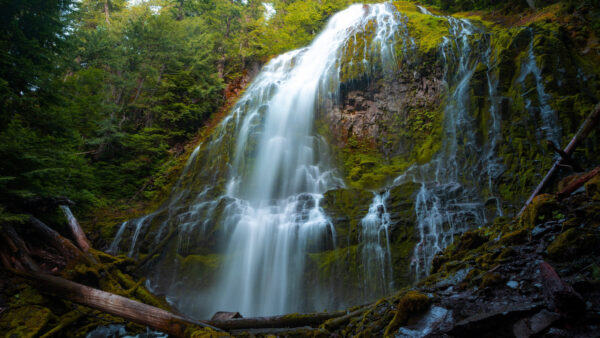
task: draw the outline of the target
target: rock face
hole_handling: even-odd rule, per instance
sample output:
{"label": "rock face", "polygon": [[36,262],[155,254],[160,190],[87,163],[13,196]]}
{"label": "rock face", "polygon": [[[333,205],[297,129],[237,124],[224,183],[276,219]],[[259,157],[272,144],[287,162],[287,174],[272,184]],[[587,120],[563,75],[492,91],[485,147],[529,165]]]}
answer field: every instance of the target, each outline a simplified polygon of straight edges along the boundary
{"label": "rock face", "polygon": [[392,130],[409,129],[409,122],[421,112],[430,111],[436,111],[439,107],[446,88],[441,68],[427,69],[413,65],[404,67],[390,79],[366,79],[357,83],[347,84],[343,91],[341,103],[326,110],[325,119],[331,127],[331,131],[337,145],[343,147],[349,139],[354,138],[372,143],[387,156],[394,156],[410,153],[410,149],[414,144],[414,140],[408,136],[393,144],[386,143],[394,138],[385,139]]}

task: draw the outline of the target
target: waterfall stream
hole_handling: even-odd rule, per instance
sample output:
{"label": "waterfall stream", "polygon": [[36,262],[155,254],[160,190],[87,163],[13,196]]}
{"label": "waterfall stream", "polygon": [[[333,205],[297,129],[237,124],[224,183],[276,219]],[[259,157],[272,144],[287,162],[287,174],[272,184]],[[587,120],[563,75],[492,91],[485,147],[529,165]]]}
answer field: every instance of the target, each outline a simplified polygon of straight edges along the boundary
{"label": "waterfall stream", "polygon": [[[428,164],[414,165],[394,181],[395,185],[410,181],[421,184],[415,203],[415,209],[419,241],[414,250],[412,266],[418,280],[428,275],[434,255],[450,244],[454,235],[461,233],[476,225],[485,224],[486,218],[483,202],[477,187],[463,183],[476,181],[481,169],[493,175],[497,170],[493,147],[489,151],[487,156],[481,156],[485,152],[477,145],[475,131],[474,120],[469,114],[469,94],[470,82],[481,56],[486,54],[485,47],[471,43],[471,38],[476,34],[483,38],[482,29],[473,25],[469,20],[437,16],[446,19],[450,28],[449,34],[440,46],[440,53],[445,65],[445,78],[450,87],[449,96],[444,112],[443,132],[441,149]],[[497,117],[493,116],[494,121],[490,133],[495,134],[497,130]],[[419,7],[423,14],[435,16],[425,8]],[[496,87],[489,87],[492,94]],[[489,83],[493,85],[493,80],[488,78]]]}
{"label": "waterfall stream", "polygon": [[373,201],[366,216],[361,221],[362,230],[360,239],[363,245],[361,254],[362,258],[364,273],[364,277],[363,281],[365,290],[369,290],[373,294],[386,295],[393,289],[393,282],[391,268],[390,233],[391,219],[386,207],[386,203],[389,196],[389,190],[381,194],[375,194]]}
{"label": "waterfall stream", "polygon": [[[295,312],[320,311],[330,306],[337,295],[325,286],[320,291],[311,283],[311,296],[303,292],[309,283],[305,275],[309,255],[336,251],[336,227],[321,206],[326,191],[344,187],[345,183],[338,171],[327,139],[315,130],[315,117],[326,104],[339,100],[343,57],[349,41],[365,50],[355,52],[348,62],[352,65],[362,64],[367,75],[379,70],[386,77],[401,64],[394,58],[402,53],[407,60],[418,47],[408,31],[408,17],[389,4],[353,5],[331,17],[324,29],[309,46],[277,56],[265,65],[224,120],[191,155],[167,202],[153,213],[121,224],[108,251],[116,253],[123,249],[132,257],[150,252],[140,252],[141,242],[151,233],[154,246],[175,235],[175,244],[166,244],[160,259],[150,270],[147,285],[150,289],[167,295],[167,299],[187,314],[206,319],[217,311],[235,311],[247,316],[264,316]],[[451,243],[454,236],[486,222],[489,216],[489,205],[495,205],[493,216],[503,216],[500,200],[495,197],[494,182],[505,170],[496,155],[502,135],[497,79],[491,70],[495,62],[489,34],[469,20],[435,15],[420,6],[421,14],[434,16],[447,22],[448,34],[437,48],[448,90],[445,98],[441,147],[428,163],[412,165],[393,181],[393,186],[412,181],[420,186],[414,200],[416,244],[411,265],[417,280],[427,276],[435,255]],[[363,278],[359,287],[379,297],[394,290],[391,244],[392,213],[387,206],[390,190],[375,194],[368,211],[359,222],[356,262],[363,269],[357,273]],[[542,121],[540,133],[553,141],[560,137],[548,99],[534,55],[532,41],[529,57],[517,80],[522,83],[531,73],[536,81],[540,107],[529,101],[526,108],[538,111]],[[479,64],[486,65],[489,111],[485,142],[476,134],[477,122],[470,112],[471,81]]]}
{"label": "waterfall stream", "polygon": [[[307,253],[335,248],[335,229],[320,206],[324,191],[345,185],[335,169],[326,140],[314,131],[314,116],[324,99],[336,99],[340,84],[340,64],[338,60],[349,39],[358,39],[358,34],[374,26],[370,43],[364,43],[365,48],[371,48],[369,59],[352,60],[381,69],[395,67],[394,52],[395,40],[399,30],[407,31],[401,15],[391,4],[359,5],[350,7],[333,16],[310,46],[280,55],[266,64],[227,117],[201,149],[197,159],[189,161],[167,206],[150,215],[123,224],[110,249],[118,250],[126,226],[133,234],[129,246],[129,254],[134,256],[139,234],[152,222],[160,224],[159,238],[177,227],[179,236],[177,251],[183,253],[199,233],[206,236],[210,224],[220,223],[214,245],[224,254],[209,291],[189,293],[188,276],[175,277],[177,270],[170,273],[158,270],[147,286],[154,289],[166,284],[171,286],[156,291],[169,293],[169,299],[188,312],[205,318],[216,311],[239,311],[245,316],[268,315],[322,309],[321,300],[306,298],[301,292]],[[377,237],[388,232],[375,229],[372,233],[365,230],[364,237]],[[189,182],[207,182],[199,192]],[[372,264],[383,265],[377,257]],[[382,276],[380,283],[384,282],[390,276]],[[378,251],[375,245],[365,249]]]}

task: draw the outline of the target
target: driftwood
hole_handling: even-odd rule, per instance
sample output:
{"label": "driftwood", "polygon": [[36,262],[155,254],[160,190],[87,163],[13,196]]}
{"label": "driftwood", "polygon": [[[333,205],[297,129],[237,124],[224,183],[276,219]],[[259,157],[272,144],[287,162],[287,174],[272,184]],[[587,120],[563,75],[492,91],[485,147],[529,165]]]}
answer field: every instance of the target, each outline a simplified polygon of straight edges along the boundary
{"label": "driftwood", "polygon": [[[598,126],[598,122],[600,119],[600,104],[597,104],[593,110],[582,124],[577,132],[570,142],[565,148],[563,152],[569,157],[581,141],[586,138],[593,128]],[[520,211],[518,215],[519,216],[524,212],[527,207],[533,200],[545,187],[548,184],[562,162],[562,159],[555,161],[553,165],[539,184],[532,193]]]}
{"label": "driftwood", "polygon": [[600,167],[598,167],[593,170],[577,178],[572,182],[567,185],[564,189],[557,193],[557,198],[562,199],[571,195],[575,191],[581,187],[587,182],[600,173]]}
{"label": "driftwood", "polygon": [[93,288],[58,277],[41,273],[31,273],[15,272],[19,275],[29,280],[38,287],[40,291],[95,309],[108,313],[171,335],[177,337],[184,337],[186,330],[192,330],[196,328],[208,328],[218,331],[222,331],[214,327],[201,322],[191,320],[174,314],[162,309],[138,302],[124,297]]}
{"label": "driftwood", "polygon": [[209,321],[207,323],[225,330],[257,329],[264,328],[284,328],[307,327],[305,326],[315,327],[330,319],[343,316],[347,313],[343,311],[336,311],[338,312],[324,313],[302,314],[295,314],[279,316],[246,318],[241,318],[225,320]]}
{"label": "driftwood", "polygon": [[552,309],[565,314],[575,314],[580,313],[585,310],[585,303],[580,294],[575,291],[572,287],[564,282],[558,275],[552,266],[546,262],[542,262],[540,265],[540,275],[544,289],[544,297],[548,306]]}
{"label": "driftwood", "polygon": [[87,253],[91,247],[91,246],[85,234],[77,220],[72,213],[69,207],[65,205],[61,205],[60,208],[63,212],[67,219],[70,228],[74,238],[77,245],[83,252]]}

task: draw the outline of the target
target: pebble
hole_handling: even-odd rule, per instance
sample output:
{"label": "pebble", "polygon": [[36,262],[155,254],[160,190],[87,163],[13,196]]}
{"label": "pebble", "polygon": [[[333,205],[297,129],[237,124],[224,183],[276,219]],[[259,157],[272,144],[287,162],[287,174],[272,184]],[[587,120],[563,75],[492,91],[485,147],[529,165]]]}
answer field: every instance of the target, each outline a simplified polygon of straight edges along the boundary
{"label": "pebble", "polygon": [[507,281],[506,285],[511,288],[514,289],[516,289],[518,286],[519,285],[518,282],[512,280],[508,282]]}

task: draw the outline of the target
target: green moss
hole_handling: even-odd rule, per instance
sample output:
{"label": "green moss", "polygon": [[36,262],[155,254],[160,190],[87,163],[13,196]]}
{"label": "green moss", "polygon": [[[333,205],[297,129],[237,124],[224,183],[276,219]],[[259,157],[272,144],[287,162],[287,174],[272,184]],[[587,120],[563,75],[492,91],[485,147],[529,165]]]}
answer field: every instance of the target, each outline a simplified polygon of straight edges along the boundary
{"label": "green moss", "polygon": [[497,273],[486,273],[483,277],[482,281],[480,285],[481,288],[491,287],[499,284],[503,282],[505,280],[504,279],[501,274]]}
{"label": "green moss", "polygon": [[221,265],[224,258],[222,254],[209,254],[205,255],[189,255],[182,259],[180,265],[180,272],[182,276],[193,276],[204,284],[208,282],[215,273],[219,266]]}
{"label": "green moss", "polygon": [[437,50],[444,37],[449,35],[449,27],[446,19],[432,16],[421,13],[414,3],[403,1],[395,1],[393,3],[400,12],[408,17],[408,24],[410,35],[419,39],[417,39],[419,50],[424,53]]}
{"label": "green moss", "polygon": [[4,332],[6,337],[35,337],[39,335],[41,331],[49,321],[52,315],[52,313],[50,309],[37,305],[28,305],[9,310],[0,316],[0,332]]}
{"label": "green moss", "polygon": [[321,202],[321,206],[327,214],[333,219],[337,237],[337,242],[339,246],[344,246],[347,244],[358,244],[358,229],[360,221],[367,212],[370,204],[373,198],[373,194],[369,191],[358,189],[347,189],[341,188],[332,190],[326,192]]}
{"label": "green moss", "polygon": [[586,183],[585,186],[586,192],[589,197],[595,200],[600,200],[600,175],[596,175],[596,176]]}
{"label": "green moss", "polygon": [[600,244],[600,234],[592,232],[588,229],[572,228],[557,236],[556,239],[548,246],[547,250],[548,256],[552,259],[559,262],[564,262],[569,261],[583,255],[592,253],[597,250]]}
{"label": "green moss", "polygon": [[526,243],[529,239],[529,231],[525,229],[521,229],[504,235],[500,240],[501,243],[505,245],[516,245]]}
{"label": "green moss", "polygon": [[519,220],[520,225],[526,228],[530,229],[534,227],[538,222],[552,219],[555,211],[560,209],[558,204],[554,195],[548,194],[543,194],[536,196],[533,200],[527,207],[524,211]]}
{"label": "green moss", "polygon": [[337,276],[336,272],[343,272],[339,277],[346,279],[354,280],[359,273],[359,268],[358,245],[355,245],[347,247],[318,253],[311,253],[308,255],[310,260],[316,264],[320,278],[326,279],[332,276]]}
{"label": "green moss", "polygon": [[396,330],[401,326],[406,324],[410,318],[423,312],[428,308],[431,300],[428,296],[416,291],[410,291],[401,297],[396,308],[393,318],[386,328],[384,335],[386,337],[391,337],[395,336]]}

